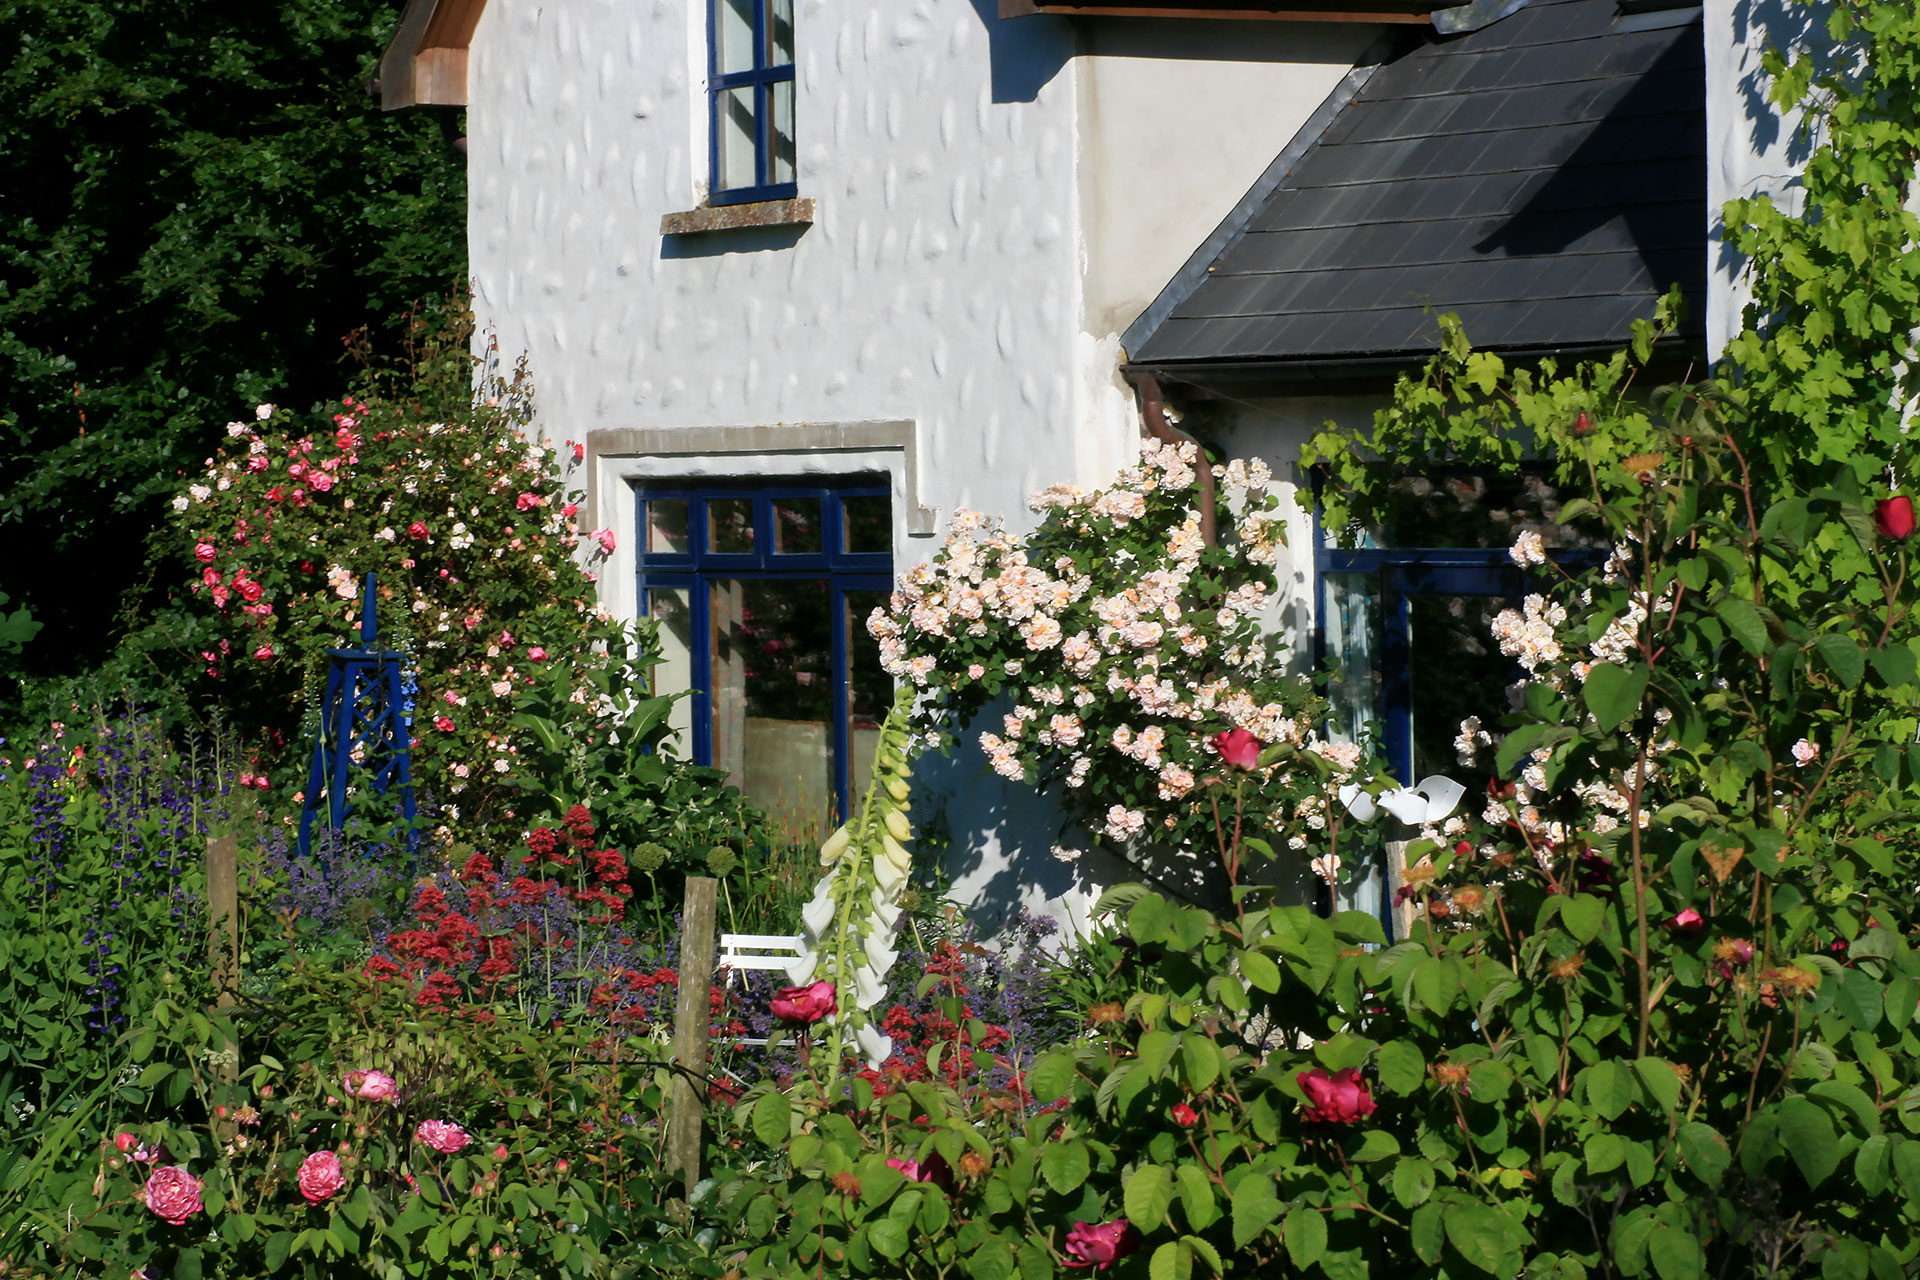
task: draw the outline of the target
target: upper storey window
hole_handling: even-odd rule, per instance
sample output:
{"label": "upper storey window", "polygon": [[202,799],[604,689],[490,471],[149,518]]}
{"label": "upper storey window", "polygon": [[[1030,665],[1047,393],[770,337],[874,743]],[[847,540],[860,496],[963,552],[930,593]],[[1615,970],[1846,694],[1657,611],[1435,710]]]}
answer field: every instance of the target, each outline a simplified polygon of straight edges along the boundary
{"label": "upper storey window", "polygon": [[793,198],[797,193],[795,173],[793,0],[710,0],[711,204],[728,204]]}

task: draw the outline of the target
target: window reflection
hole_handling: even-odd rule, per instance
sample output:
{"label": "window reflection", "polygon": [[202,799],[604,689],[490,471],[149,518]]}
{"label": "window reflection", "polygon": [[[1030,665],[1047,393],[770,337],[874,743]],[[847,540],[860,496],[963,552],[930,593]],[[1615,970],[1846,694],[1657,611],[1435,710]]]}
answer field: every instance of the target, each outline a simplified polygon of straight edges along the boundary
{"label": "window reflection", "polygon": [[776,817],[803,825],[830,811],[834,796],[832,737],[833,699],[833,657],[830,583],[819,579],[716,579],[709,586],[711,669],[712,764],[729,770],[732,781]]}

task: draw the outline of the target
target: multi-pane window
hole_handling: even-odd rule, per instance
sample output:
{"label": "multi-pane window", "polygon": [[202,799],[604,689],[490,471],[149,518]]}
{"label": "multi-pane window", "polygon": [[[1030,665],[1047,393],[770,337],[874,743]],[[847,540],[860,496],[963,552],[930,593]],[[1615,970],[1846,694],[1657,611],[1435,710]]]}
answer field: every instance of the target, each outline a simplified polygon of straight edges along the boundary
{"label": "multi-pane window", "polygon": [[726,204],[790,198],[796,194],[794,125],[795,93],[793,0],[710,0],[711,204]]}
{"label": "multi-pane window", "polygon": [[810,835],[849,810],[849,799],[868,774],[893,689],[865,621],[892,590],[892,518],[889,486],[884,478],[857,478],[811,485],[777,486],[722,482],[693,487],[647,484],[639,495],[639,598],[646,613],[659,621],[664,661],[655,674],[658,692],[694,691],[677,705],[675,722],[697,761],[727,769],[732,781],[796,835]]}

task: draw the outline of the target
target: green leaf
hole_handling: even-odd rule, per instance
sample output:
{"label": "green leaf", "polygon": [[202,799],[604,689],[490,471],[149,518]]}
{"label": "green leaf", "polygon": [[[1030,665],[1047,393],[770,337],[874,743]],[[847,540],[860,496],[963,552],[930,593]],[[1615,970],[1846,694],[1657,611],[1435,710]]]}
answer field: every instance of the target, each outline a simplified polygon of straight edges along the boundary
{"label": "green leaf", "polygon": [[1225,1268],[1222,1258],[1215,1246],[1203,1238],[1191,1235],[1181,1236],[1180,1244],[1189,1252],[1207,1262],[1213,1274],[1225,1276]]}
{"label": "green leaf", "polygon": [[1223,1063],[1221,1052],[1212,1040],[1197,1031],[1189,1031],[1182,1040],[1181,1057],[1188,1086],[1195,1092],[1203,1092],[1218,1079]]}
{"label": "green leaf", "polygon": [[1664,1223],[1656,1223],[1647,1239],[1647,1256],[1661,1280],[1697,1280],[1704,1274],[1705,1260],[1700,1244],[1691,1232],[1674,1228]]}
{"label": "green leaf", "polygon": [[1392,1093],[1406,1095],[1423,1086],[1426,1078],[1426,1064],[1419,1048],[1410,1041],[1397,1039],[1388,1041],[1381,1045],[1376,1054],[1376,1064],[1380,1086]]}
{"label": "green leaf", "polygon": [[1844,977],[1835,994],[1835,1008],[1860,1030],[1870,1032],[1879,1024],[1883,1011],[1882,984],[1862,968],[1844,970]]}
{"label": "green leaf", "polygon": [[1635,1094],[1633,1077],[1626,1064],[1613,1060],[1603,1060],[1579,1073],[1585,1082],[1588,1102],[1600,1116],[1608,1120],[1616,1119],[1632,1104]]}
{"label": "green leaf", "polygon": [[1177,1040],[1173,1033],[1163,1030],[1153,1030],[1141,1035],[1137,1048],[1138,1068],[1156,1078],[1162,1073],[1177,1047]]}
{"label": "green leaf", "polygon": [[1873,668],[1884,685],[1894,688],[1903,687],[1913,683],[1916,676],[1916,659],[1912,650],[1903,644],[1896,643],[1887,647],[1873,650],[1868,655]]}
{"label": "green leaf", "polygon": [[1243,1249],[1266,1229],[1281,1213],[1283,1206],[1274,1193],[1272,1180],[1264,1177],[1246,1176],[1235,1186],[1232,1196],[1232,1234],[1236,1250]]}
{"label": "green leaf", "polygon": [[1576,940],[1584,944],[1593,941],[1604,925],[1608,902],[1598,895],[1574,893],[1562,898],[1559,912],[1562,923]]}
{"label": "green leaf", "polygon": [[1610,732],[1636,712],[1647,687],[1649,672],[1644,664],[1625,667],[1612,663],[1599,663],[1592,667],[1582,689],[1583,698],[1602,732]]}
{"label": "green leaf", "polygon": [[1149,1280],[1191,1280],[1191,1253],[1175,1241],[1168,1241],[1159,1246],[1152,1255],[1149,1265]]}
{"label": "green leaf", "polygon": [[1174,1193],[1172,1177],[1164,1166],[1150,1164],[1137,1167],[1126,1183],[1124,1191],[1124,1204],[1127,1218],[1142,1232],[1152,1232],[1165,1221]]}
{"label": "green leaf", "polygon": [[1920,1202],[1920,1142],[1907,1138],[1892,1139],[1892,1166],[1909,1202]]}
{"label": "green leaf", "polygon": [[1649,1057],[1643,1057],[1635,1061],[1634,1069],[1648,1095],[1654,1099],[1664,1111],[1671,1113],[1677,1105],[1681,1094],[1682,1084],[1680,1076],[1671,1064],[1663,1060]]}
{"label": "green leaf", "polygon": [[1752,655],[1757,657],[1766,650],[1768,642],[1767,627],[1753,604],[1741,598],[1728,596],[1716,603],[1714,611],[1735,639]]}
{"label": "green leaf", "polygon": [[1326,1250],[1327,1228],[1324,1216],[1318,1211],[1305,1205],[1296,1205],[1286,1216],[1282,1229],[1283,1240],[1287,1251],[1296,1268],[1303,1269],[1318,1261]]}
{"label": "green leaf", "polygon": [[1139,899],[1128,913],[1128,930],[1134,941],[1142,945],[1151,945],[1162,941],[1172,923],[1174,908],[1165,898],[1155,894]]}
{"label": "green leaf", "polygon": [[1269,957],[1260,951],[1251,949],[1240,952],[1238,956],[1241,972],[1254,987],[1269,994],[1278,992],[1281,984],[1281,973],[1277,964]]}
{"label": "green leaf", "polygon": [[1077,1139],[1062,1143],[1050,1143],[1043,1149],[1040,1161],[1042,1175],[1055,1191],[1065,1194],[1077,1189],[1085,1182],[1091,1167],[1090,1153],[1086,1145]]}
{"label": "green leaf", "polygon": [[1444,1244],[1444,1214],[1442,1206],[1436,1203],[1427,1203],[1414,1212],[1410,1225],[1410,1242],[1420,1260],[1430,1266],[1437,1264],[1442,1256]]}
{"label": "green leaf", "polygon": [[1028,1072],[1025,1083],[1036,1101],[1052,1102],[1067,1095],[1072,1088],[1077,1075],[1077,1063],[1071,1049],[1058,1049],[1042,1055]]}
{"label": "green leaf", "polygon": [[1836,1168],[1841,1156],[1839,1143],[1829,1116],[1819,1105],[1803,1097],[1788,1097],[1777,1109],[1779,1139],[1800,1170],[1810,1187],[1817,1189]]}
{"label": "green leaf", "polygon": [[786,1095],[771,1090],[756,1101],[751,1112],[751,1123],[756,1139],[769,1146],[783,1146],[790,1138],[792,1110]]}
{"label": "green leaf", "polygon": [[911,1234],[906,1222],[887,1217],[874,1220],[867,1228],[867,1238],[873,1249],[887,1258],[896,1259],[904,1256],[911,1246]]}
{"label": "green leaf", "polygon": [[1466,1262],[1491,1275],[1499,1273],[1505,1233],[1494,1210],[1469,1202],[1450,1204],[1444,1216],[1444,1224],[1447,1240]]}
{"label": "green leaf", "polygon": [[176,1256],[172,1272],[173,1280],[202,1280],[203,1272],[203,1262],[201,1250],[197,1248],[187,1248],[181,1250]]}
{"label": "green leaf", "polygon": [[1183,1210],[1191,1229],[1198,1231],[1206,1230],[1221,1215],[1214,1193],[1214,1186],[1202,1169],[1193,1163],[1182,1163],[1175,1168]]}
{"label": "green leaf", "polygon": [[1417,1157],[1405,1157],[1397,1162],[1393,1174],[1392,1187],[1395,1198],[1403,1207],[1412,1208],[1425,1202],[1432,1194],[1435,1184],[1435,1176],[1432,1164],[1425,1159]]}
{"label": "green leaf", "polygon": [[1849,636],[1836,632],[1828,632],[1817,638],[1815,646],[1823,661],[1845,688],[1851,689],[1857,686],[1865,673],[1866,655],[1859,645]]}

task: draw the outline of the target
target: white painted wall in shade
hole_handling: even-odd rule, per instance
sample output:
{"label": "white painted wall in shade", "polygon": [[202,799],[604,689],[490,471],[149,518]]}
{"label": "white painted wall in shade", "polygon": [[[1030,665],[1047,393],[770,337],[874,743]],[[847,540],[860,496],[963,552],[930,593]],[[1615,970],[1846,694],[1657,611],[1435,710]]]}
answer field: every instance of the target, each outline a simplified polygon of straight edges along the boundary
{"label": "white painted wall in shade", "polygon": [[[469,60],[470,241],[476,312],[508,362],[525,351],[537,388],[538,428],[552,440],[614,441],[620,432],[689,430],[689,455],[701,454],[702,429],[911,423],[910,462],[891,455],[875,465],[917,476],[915,499],[945,517],[962,505],[1027,525],[1026,496],[1063,480],[1097,486],[1130,458],[1139,427],[1130,395],[1117,379],[1118,334],[1237,200],[1346,70],[1371,30],[1267,23],[1255,37],[1131,24],[1109,27],[1048,18],[999,21],[993,0],[797,0],[797,181],[818,212],[813,226],[662,238],[661,215],[695,207],[704,195],[706,161],[705,0],[489,0]],[[958,894],[1004,904],[1081,897],[1104,873],[1049,858],[1058,816],[993,776],[972,750],[920,775],[945,815]],[[620,478],[671,470],[671,453],[628,458],[596,448],[587,484],[604,519],[626,521]],[[615,609],[632,609],[631,522],[602,571]],[[902,569],[932,553],[937,539],[910,531],[905,502],[896,506],[896,560]],[[792,474],[791,451],[728,457],[737,474]]]}

